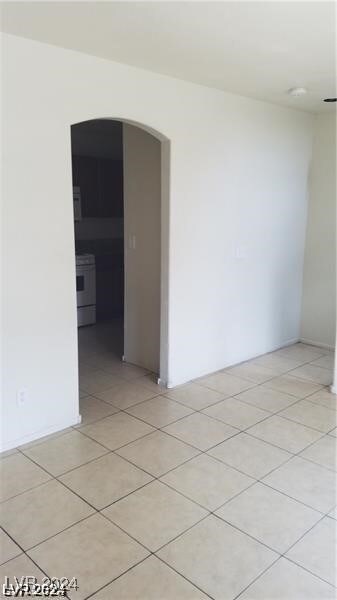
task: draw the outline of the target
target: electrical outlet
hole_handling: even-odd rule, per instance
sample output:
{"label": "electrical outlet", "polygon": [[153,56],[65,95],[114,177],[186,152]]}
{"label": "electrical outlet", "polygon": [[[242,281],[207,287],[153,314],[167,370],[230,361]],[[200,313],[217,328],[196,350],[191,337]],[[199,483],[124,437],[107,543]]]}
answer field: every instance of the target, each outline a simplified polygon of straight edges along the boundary
{"label": "electrical outlet", "polygon": [[27,398],[27,392],[26,388],[23,388],[17,391],[17,404],[20,408],[21,407],[26,404]]}
{"label": "electrical outlet", "polygon": [[243,260],[247,258],[247,253],[248,255],[247,248],[245,245],[239,245],[237,246],[236,247],[234,253],[236,259]]}

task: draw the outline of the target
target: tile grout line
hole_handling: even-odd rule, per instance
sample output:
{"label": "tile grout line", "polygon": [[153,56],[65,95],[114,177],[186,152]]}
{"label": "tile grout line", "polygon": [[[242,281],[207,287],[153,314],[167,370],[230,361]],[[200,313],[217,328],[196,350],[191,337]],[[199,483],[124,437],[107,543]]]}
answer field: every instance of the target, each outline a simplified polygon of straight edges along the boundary
{"label": "tile grout line", "polygon": [[[203,453],[207,454],[208,451],[216,447],[229,439],[230,439],[233,437],[235,437],[241,433],[247,433],[248,435],[252,435],[247,432],[248,431],[242,430],[238,430],[238,432],[232,436],[229,437],[215,445],[205,450],[201,450],[195,447],[191,446],[191,447],[199,452],[199,454],[192,457],[181,463],[175,467],[174,467],[168,471],[160,475],[160,477],[162,477],[172,471],[181,466],[187,462],[188,462],[197,456],[198,456]],[[148,433],[150,434],[146,434],[140,438],[137,439],[130,442],[124,446],[122,446],[119,448],[115,450],[117,451],[109,449],[98,442],[95,443],[98,443],[107,450],[107,453],[103,454],[102,457],[112,452],[113,453],[117,452],[115,453],[121,458],[122,458],[134,466],[135,466],[146,473],[148,475],[152,477],[154,477],[154,479],[158,479],[158,477],[155,477],[149,472],[135,464],[130,461],[117,453],[118,450],[137,441],[146,437],[152,433],[155,433],[153,432]],[[94,457],[96,458],[90,460],[83,464],[73,468],[68,471],[65,472],[56,476],[55,476],[45,469],[46,473],[52,477],[57,479],[57,478],[62,476],[83,466],[101,458],[101,457]],[[286,462],[281,464],[283,464],[287,463],[292,458],[298,455],[299,453],[293,454],[295,453],[291,453],[292,455]],[[234,467],[230,466],[232,465],[226,465],[229,467],[245,475],[247,475],[246,473],[242,472]],[[24,456],[25,456],[34,462],[38,467],[42,468],[41,466],[32,459],[24,454]],[[255,439],[261,439],[254,436],[251,436]],[[162,431],[160,429],[156,428],[154,428],[158,431]],[[172,435],[170,433],[164,432],[165,433],[168,435]],[[180,438],[175,438],[175,436],[170,436],[173,437],[174,439],[178,439]],[[311,444],[309,445],[315,444],[317,440]],[[276,447],[282,450],[285,450],[282,448]],[[262,481],[260,482],[265,484],[263,485],[268,485],[263,482]],[[81,496],[79,496],[81,499],[85,501]],[[269,475],[274,469],[267,474]],[[33,487],[38,487],[42,484],[37,485],[39,486],[35,486]],[[20,495],[26,492],[21,492],[23,493],[17,494]],[[216,459],[221,461],[219,462],[224,462],[219,459]],[[93,439],[95,438],[90,438],[88,435],[89,439]],[[268,444],[270,442],[263,442]],[[250,476],[251,477],[254,479],[256,479],[254,477]],[[326,470],[326,466],[321,468],[325,468]],[[269,417],[265,417],[267,418],[263,420],[265,420]],[[72,491],[74,491],[70,489],[72,488],[68,488]],[[211,458],[215,458],[217,457],[213,457]],[[261,480],[257,480],[255,481],[259,481]],[[267,487],[271,487],[273,486],[269,486]],[[15,497],[14,495],[12,498]],[[293,497],[288,496],[291,498]],[[321,436],[324,437],[324,435]],[[299,451],[302,452],[302,451],[303,450]],[[186,417],[181,417],[184,418]],[[187,442],[182,442],[185,443]],[[312,461],[307,461],[310,462]],[[222,463],[225,464],[227,463]],[[314,507],[309,507],[312,508]]]}
{"label": "tile grout line", "polygon": [[[192,457],[183,463],[181,463],[175,467],[163,474],[158,477],[156,477],[150,482],[144,485],[148,485],[153,481],[158,480],[160,481],[160,477],[161,477],[162,477],[166,474],[178,468],[187,462],[188,462],[191,460],[192,460],[198,456],[205,454],[208,456],[207,452],[218,445],[219,445],[228,439],[232,439],[231,438],[231,437],[235,437],[241,433],[246,433],[246,431],[244,430],[239,430],[232,436],[230,436],[230,438],[227,438],[221,442],[220,442],[214,446],[209,448],[205,450],[201,450],[196,448],[192,446],[191,447],[195,449],[199,452],[196,456]],[[117,449],[116,450],[117,450],[135,442],[140,439],[142,439],[147,436],[156,431],[161,431],[162,429],[163,428],[154,427],[154,431],[151,432],[142,437],[132,441],[127,444],[124,445]],[[172,488],[174,491],[179,493],[190,501],[194,502],[196,504],[201,507],[205,509],[206,508],[201,505],[200,505],[193,500],[185,496],[176,490],[174,489],[176,488]],[[299,453],[303,451],[304,450],[302,450],[295,454],[293,454],[291,455],[288,460],[281,464],[285,464],[290,461],[293,457],[298,455]],[[137,405],[152,399],[156,397],[163,395],[161,394],[157,394],[152,397],[148,399],[144,400],[139,403],[137,403]],[[198,410],[192,409],[190,408],[192,407],[187,407],[192,411],[191,414],[194,414],[194,412],[198,412],[202,414],[202,410],[205,410],[203,409]],[[110,453],[114,454],[115,452],[115,450],[112,450],[108,448],[106,448],[108,451],[107,453],[102,456],[106,456]],[[62,474],[63,475],[66,473],[73,471],[71,470],[75,470],[78,468],[85,465],[80,465],[77,467],[75,467],[69,471],[66,472]],[[254,481],[247,489],[248,489],[252,486],[257,482],[261,480],[256,480],[250,476],[248,475],[250,477],[255,480]],[[57,476],[51,475],[51,477],[57,481],[59,481],[58,479],[61,475]],[[36,462],[31,459],[31,458],[26,456],[21,450],[19,450],[24,456],[33,462]],[[34,463],[38,466],[44,470],[50,475],[48,471],[42,467],[38,463]],[[97,458],[93,459],[87,463],[84,464],[87,464],[96,460],[99,460],[100,457],[95,457]],[[96,514],[101,514],[99,510],[98,510],[94,507],[92,507],[95,511]],[[305,398],[299,398],[293,403],[295,404],[300,401],[304,399]],[[236,469],[230,465],[228,465],[229,467],[241,473],[242,472],[237,469]],[[37,487],[41,487],[39,486],[49,482],[43,482],[43,484],[39,484],[38,486],[33,486],[35,487],[30,489],[34,489]],[[325,516],[329,516],[327,512],[326,514],[322,516],[320,520],[317,522],[320,522]],[[276,413],[271,413],[269,416],[264,419],[263,420],[263,421],[268,419],[268,418],[274,414],[278,414]],[[89,506],[91,506],[90,503],[89,503],[80,496],[77,496],[86,502]],[[269,475],[273,470],[275,470],[281,466],[279,465],[280,466],[276,467],[266,475],[265,476]],[[323,434],[320,439],[328,435],[328,432],[327,432]],[[223,464],[227,464],[222,461],[218,459],[215,458],[217,457],[211,457],[214,458]],[[232,499],[234,498],[245,490],[243,490],[243,491],[236,495],[227,501],[233,500]],[[198,522],[191,526],[191,528],[197,525],[197,524],[201,522],[199,520]],[[170,400],[178,403],[179,404],[183,404],[181,403],[180,403],[170,398],[169,398]],[[119,409],[120,411],[125,413],[128,414],[125,410]],[[143,471],[152,477],[154,476],[150,473],[147,473],[146,471]],[[95,440],[95,442],[99,444],[103,447],[106,447]],[[211,515],[207,515],[200,520],[203,520],[209,516]],[[174,539],[172,540],[163,546],[161,547],[165,547],[165,546],[176,538],[172,538]],[[138,490],[133,490],[130,494],[126,494],[129,495],[133,493]],[[87,518],[91,518],[89,517],[94,515],[91,515],[81,520],[85,520]],[[178,421],[187,417],[185,417],[185,416],[178,419]],[[312,442],[313,443],[308,446],[310,446],[318,441],[317,439],[316,441]],[[162,483],[163,483],[169,487],[170,487],[169,485],[162,481],[161,482]],[[129,537],[133,537],[131,536],[126,531],[126,535],[128,535]],[[186,532],[183,532],[176,537],[180,537],[180,535],[184,535],[182,534]],[[251,389],[254,387],[258,387],[258,385],[254,385],[253,385]],[[142,419],[138,419],[147,424],[149,424],[145,421],[142,421]],[[166,434],[166,435],[170,435],[170,434],[166,432],[162,432]],[[219,400],[219,402],[221,402],[226,398]],[[104,402],[104,400],[97,398],[97,399]],[[125,460],[128,460],[123,457],[119,457]],[[245,532],[242,532],[246,535],[250,535]],[[74,492],[70,487],[70,491],[74,493]],[[311,392],[313,393],[309,395],[312,395],[317,392]],[[170,436],[173,437],[174,439],[178,439],[174,436]],[[137,468],[140,468],[140,470],[144,470],[142,469],[136,465]],[[72,429],[78,430],[77,426],[76,428],[74,428]],[[131,464],[134,464],[130,461],[127,461]],[[91,438],[88,435],[89,439],[93,439],[95,438]],[[306,535],[307,532],[304,533],[303,536]],[[132,415],[130,416],[133,416],[135,418],[139,418]],[[216,509],[214,510],[219,510],[220,507]],[[263,383],[259,384],[259,385],[263,385]],[[264,441],[264,443],[270,443]],[[315,461],[307,461],[309,462],[313,462]],[[316,510],[317,512],[317,508],[312,510]],[[261,543],[258,539],[257,541],[260,543]],[[157,553],[160,550],[156,550]],[[169,564],[168,566],[171,568],[172,568]],[[223,423],[224,423],[223,421],[219,420],[220,421]],[[116,455],[119,456],[117,453],[116,451]],[[298,502],[300,501],[298,501],[295,499],[296,502]],[[271,565],[266,569],[270,568]],[[196,588],[195,584],[192,583]],[[136,565],[132,565],[134,566],[130,568],[132,568]],[[247,435],[250,435],[248,432]],[[213,514],[211,511],[210,514]],[[94,394],[90,394],[88,395],[92,395]],[[107,403],[105,404],[109,404],[111,403]],[[105,418],[107,417],[103,417],[103,419]],[[139,543],[137,539],[137,543]],[[291,419],[287,419],[290,420],[291,422]],[[229,426],[233,427],[232,425]],[[186,445],[186,442],[182,442],[185,443]],[[246,475],[248,474],[243,473]],[[70,527],[73,526],[72,524]],[[177,421],[173,421],[176,422],[178,422]],[[168,425],[163,426],[164,427]],[[116,503],[118,501],[117,499]],[[280,558],[276,559],[279,560],[279,559]],[[308,363],[303,363],[306,364]],[[281,411],[276,411],[279,412]],[[210,417],[213,418],[215,417]],[[213,419],[216,420],[218,419]],[[80,430],[79,432],[81,433]],[[320,466],[322,465],[317,465]],[[59,482],[62,483],[64,482]],[[145,486],[140,486],[143,487]],[[142,488],[137,488],[140,489]],[[29,490],[24,490],[27,491]],[[278,492],[281,493],[283,492]],[[302,503],[300,502],[301,505]],[[312,508],[314,507],[309,507]],[[100,509],[103,510],[105,509]],[[315,526],[317,523],[314,525]],[[57,535],[59,534],[54,534]],[[53,537],[55,536],[50,536]],[[46,538],[49,539],[51,538]],[[39,542],[42,543],[44,542]],[[240,594],[242,593],[241,591]],[[296,368],[298,368],[297,366]],[[277,377],[276,375],[275,377]],[[282,391],[281,393],[283,393]],[[237,395],[239,395],[238,393]],[[210,406],[212,406],[211,404]],[[281,410],[283,410],[282,408]],[[116,412],[115,414],[117,414]],[[111,416],[113,416],[112,414]],[[209,416],[208,414],[207,416]],[[261,420],[260,422],[262,422]],[[311,429],[313,429],[312,427]],[[252,437],[254,437],[253,435]],[[257,439],[259,439],[258,437]],[[283,448],[282,450],[284,450]],[[317,463],[313,463],[315,464]],[[324,466],[323,468],[325,468]],[[261,483],[263,483],[262,481]],[[67,487],[66,485],[65,487]],[[22,493],[24,493],[23,491]],[[21,495],[20,493],[19,495]],[[286,495],[285,493],[284,495]],[[206,510],[208,510],[207,508]],[[217,516],[216,514],[215,516]],[[231,526],[233,526],[232,524]],[[67,527],[66,529],[68,529]],[[187,529],[186,531],[188,531]],[[255,539],[254,537],[253,539]],[[15,541],[14,539],[13,541]],[[296,541],[295,543],[297,543]],[[152,554],[154,554],[153,552]],[[188,579],[187,581],[189,581]],[[325,581],[324,579],[323,581]],[[109,585],[108,583],[107,585]],[[251,585],[250,583],[249,585]],[[290,496],[289,497],[290,499]]]}

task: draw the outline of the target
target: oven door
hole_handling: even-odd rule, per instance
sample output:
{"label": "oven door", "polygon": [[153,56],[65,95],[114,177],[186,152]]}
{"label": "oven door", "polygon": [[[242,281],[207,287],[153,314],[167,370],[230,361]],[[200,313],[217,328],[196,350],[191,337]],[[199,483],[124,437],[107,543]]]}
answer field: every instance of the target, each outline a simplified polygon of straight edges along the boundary
{"label": "oven door", "polygon": [[95,265],[82,265],[76,267],[76,281],[77,303],[77,307],[81,307],[96,304],[96,278]]}

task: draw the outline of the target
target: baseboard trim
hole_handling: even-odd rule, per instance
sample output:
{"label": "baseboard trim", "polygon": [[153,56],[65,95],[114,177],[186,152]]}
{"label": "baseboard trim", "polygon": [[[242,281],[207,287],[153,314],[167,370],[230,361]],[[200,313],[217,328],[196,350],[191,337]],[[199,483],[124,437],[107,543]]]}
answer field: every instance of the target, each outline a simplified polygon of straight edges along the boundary
{"label": "baseboard trim", "polygon": [[308,345],[314,346],[334,351],[335,350],[335,346],[327,344],[313,340],[306,338],[300,338],[299,341]]}
{"label": "baseboard trim", "polygon": [[16,448],[20,446],[34,441],[60,431],[81,423],[82,419],[81,415],[79,413],[73,420],[56,424],[43,430],[38,431],[16,439],[8,441],[8,442],[0,446],[0,452],[5,452]]}
{"label": "baseboard trim", "polygon": [[259,350],[258,353],[248,354],[236,361],[221,365],[216,369],[212,371],[208,371],[203,373],[194,374],[190,379],[186,379],[177,381],[169,382],[166,383],[167,388],[171,388],[181,386],[195,380],[212,375],[224,369],[230,368],[236,366],[253,359],[258,358],[263,355],[269,353],[285,348],[299,342],[300,341],[299,337],[295,337],[297,338],[292,338],[285,341],[280,344],[275,344],[266,348]]}
{"label": "baseboard trim", "polygon": [[331,394],[332,393],[334,394],[337,395],[337,387],[333,385],[330,387]]}

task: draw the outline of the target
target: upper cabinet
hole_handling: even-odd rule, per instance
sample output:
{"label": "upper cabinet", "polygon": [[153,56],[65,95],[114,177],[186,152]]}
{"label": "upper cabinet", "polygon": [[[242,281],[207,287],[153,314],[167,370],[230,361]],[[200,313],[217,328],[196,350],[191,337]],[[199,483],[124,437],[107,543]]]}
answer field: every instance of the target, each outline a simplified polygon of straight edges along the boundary
{"label": "upper cabinet", "polygon": [[73,155],[72,159],[73,175],[73,186],[79,186],[81,191],[82,213],[82,218],[119,218],[123,217],[123,164],[122,160],[103,159],[93,157]]}
{"label": "upper cabinet", "polygon": [[121,160],[101,159],[98,162],[98,170],[99,188],[100,192],[99,197],[99,216],[104,217],[123,217],[123,163]]}

